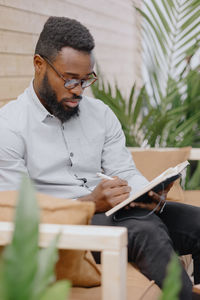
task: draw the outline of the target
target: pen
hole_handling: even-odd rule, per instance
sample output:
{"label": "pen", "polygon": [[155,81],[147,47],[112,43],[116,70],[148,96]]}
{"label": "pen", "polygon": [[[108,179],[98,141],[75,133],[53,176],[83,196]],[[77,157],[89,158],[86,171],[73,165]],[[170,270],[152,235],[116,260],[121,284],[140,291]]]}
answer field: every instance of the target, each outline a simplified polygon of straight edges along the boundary
{"label": "pen", "polygon": [[101,173],[96,173],[98,177],[102,178],[103,179],[113,180],[115,179],[111,177]]}

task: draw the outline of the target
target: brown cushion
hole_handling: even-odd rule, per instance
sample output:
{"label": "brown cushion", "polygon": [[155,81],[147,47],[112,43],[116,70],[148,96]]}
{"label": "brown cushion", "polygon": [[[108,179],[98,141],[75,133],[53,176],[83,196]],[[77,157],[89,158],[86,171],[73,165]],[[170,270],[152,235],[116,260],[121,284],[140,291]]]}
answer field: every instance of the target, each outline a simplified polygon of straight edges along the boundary
{"label": "brown cushion", "polygon": [[[138,269],[133,266],[129,263],[128,262],[127,269],[127,278],[126,282],[127,294],[127,300],[156,300],[160,299],[161,293],[161,292],[160,288],[156,285],[154,281],[151,281],[140,272],[139,273]],[[72,288],[70,292],[69,300],[75,300],[79,299],[84,300],[92,299],[99,300],[102,298],[101,295],[101,287],[98,287],[90,289],[76,288]]]}
{"label": "brown cushion", "polygon": [[187,204],[200,207],[200,190],[186,190],[185,192],[184,190],[184,195],[185,199],[184,203]]}
{"label": "brown cushion", "polygon": [[[38,194],[39,205],[41,209],[41,223],[85,225],[89,224],[92,216],[93,216],[95,208],[93,203],[69,200],[56,198],[46,195]],[[67,278],[67,279],[71,280],[73,285],[76,286],[88,287],[100,285],[100,272],[90,252],[89,251],[69,250],[59,250],[59,260],[56,266],[57,279]],[[0,192],[0,221],[12,221],[13,219],[14,209],[18,192],[12,191],[7,191],[5,192]]]}
{"label": "brown cushion", "polygon": [[[132,152],[132,156],[137,167],[142,174],[149,180],[153,179],[168,168],[173,167],[189,158],[191,147],[183,147],[185,148],[180,148],[176,150],[158,150],[152,149]],[[173,201],[179,201],[184,202],[184,194],[182,189],[179,183],[179,180],[177,180],[171,189],[168,194],[167,199]]]}

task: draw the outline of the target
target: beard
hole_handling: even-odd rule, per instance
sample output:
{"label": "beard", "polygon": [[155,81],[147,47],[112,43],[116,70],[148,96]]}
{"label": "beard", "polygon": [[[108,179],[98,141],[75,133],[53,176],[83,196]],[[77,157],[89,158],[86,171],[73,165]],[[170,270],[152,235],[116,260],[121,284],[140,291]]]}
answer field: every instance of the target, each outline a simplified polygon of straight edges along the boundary
{"label": "beard", "polygon": [[[45,73],[45,74],[38,92],[39,92],[40,97],[45,103],[49,111],[63,123],[67,121],[73,117],[78,117],[80,112],[79,105],[73,108],[69,107],[66,110],[63,105],[63,103],[68,99],[64,98],[59,102],[58,101],[55,91],[52,89],[49,83],[47,73]],[[73,97],[69,99],[71,100],[75,99],[80,101],[82,98],[82,96],[73,95]]]}

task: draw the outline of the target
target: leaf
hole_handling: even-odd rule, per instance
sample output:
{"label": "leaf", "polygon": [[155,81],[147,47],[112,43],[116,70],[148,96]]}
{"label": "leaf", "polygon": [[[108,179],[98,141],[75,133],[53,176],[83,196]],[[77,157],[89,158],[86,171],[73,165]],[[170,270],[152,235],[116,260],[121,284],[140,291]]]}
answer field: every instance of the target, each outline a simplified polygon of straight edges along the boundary
{"label": "leaf", "polygon": [[189,181],[187,185],[187,188],[191,190],[194,190],[198,188],[199,190],[200,184],[200,161],[198,161],[197,166],[195,171],[192,175],[192,176]]}
{"label": "leaf", "polygon": [[145,88],[144,85],[140,91],[139,95],[138,95],[134,109],[133,115],[132,116],[132,120],[133,124],[136,124],[136,122],[138,118],[138,117],[141,113],[143,102],[143,97],[145,90]]}
{"label": "leaf", "polygon": [[5,280],[4,271],[3,267],[4,269],[2,257],[1,255],[0,260],[0,299],[5,300],[6,298],[6,293],[7,295],[5,288],[6,287]]}
{"label": "leaf", "polygon": [[[132,122],[130,125],[130,120],[132,117],[132,113],[130,116],[128,111],[130,108],[130,114],[131,112],[131,108],[133,103],[135,90],[134,85],[131,90],[129,100],[129,104],[126,100],[122,95],[117,85],[117,83],[114,88],[114,92],[115,96],[111,96],[111,91],[107,91],[105,88],[105,85],[100,87],[99,85],[93,86],[91,88],[94,95],[96,97],[100,99],[111,108],[116,115],[119,120],[121,124],[126,137],[126,141],[127,145],[132,146],[138,146],[138,144],[134,135],[132,127]],[[97,75],[101,78],[101,74]]]}
{"label": "leaf", "polygon": [[57,251],[56,246],[59,236],[58,234],[52,241],[49,247],[39,251],[38,245],[39,227],[39,210],[32,185],[30,179],[26,176],[24,176],[20,190],[16,211],[15,222],[15,226],[11,244],[6,247],[3,254],[3,259],[0,260],[0,299],[5,300],[13,299],[18,300],[37,300],[47,294],[48,299],[65,299],[69,288],[69,283],[65,282],[59,282],[55,285],[49,288],[49,284],[54,280],[54,268],[57,258]]}
{"label": "leaf", "polygon": [[133,103],[135,91],[136,84],[135,86],[135,83],[131,89],[130,95],[128,101],[128,113],[129,117],[130,117],[132,110]]}
{"label": "leaf", "polygon": [[[182,31],[186,29],[190,26],[195,22],[197,21],[200,16],[200,12],[198,8],[189,18],[186,18],[186,21],[182,24],[181,29]],[[186,12],[186,17],[188,16],[187,13],[189,12]],[[199,23],[195,24],[198,26]]]}
{"label": "leaf", "polygon": [[[144,9],[137,8],[137,10],[146,22],[148,25],[143,28],[143,34],[144,40],[143,40],[145,60],[145,68],[148,74],[149,82],[154,93],[154,97],[158,103],[164,102],[165,99],[162,100],[162,95],[167,95],[168,83],[169,77],[176,77],[177,83],[179,79],[179,75],[185,66],[186,48],[192,54],[198,49],[193,46],[197,43],[195,39],[198,35],[197,25],[198,27],[199,25],[198,19],[200,14],[200,3],[193,0],[184,2],[182,1],[173,1],[169,0],[160,2],[152,0],[150,5],[148,0],[144,0]],[[151,78],[155,73],[159,79],[159,85],[156,78]],[[180,72],[178,75],[176,67],[179,66]],[[145,59],[148,58],[149,62]]]}
{"label": "leaf", "polygon": [[[119,97],[112,96],[110,91],[109,98],[106,92],[98,95],[104,97],[104,101],[110,106],[119,119],[126,136],[127,145],[133,146],[144,143],[153,146],[183,146],[188,145],[195,146],[200,145],[200,118],[198,114],[200,110],[200,76],[192,73],[190,62],[199,47],[198,33],[199,21],[200,3],[198,0],[177,1],[171,0],[153,1],[144,0],[144,7],[135,9],[142,17],[142,33],[144,49],[144,62],[147,73],[144,93],[137,91],[135,87],[130,92],[131,98],[126,99],[118,92],[119,88],[115,85],[115,95],[119,94]],[[197,68],[195,72],[200,72]]]}
{"label": "leaf", "polygon": [[179,294],[181,287],[181,270],[180,263],[178,257],[174,254],[167,268],[167,275],[164,281],[162,290],[162,294],[160,298],[160,300],[178,300],[179,298]]}
{"label": "leaf", "polygon": [[166,49],[159,31],[158,31],[156,27],[153,23],[149,16],[143,11],[139,8],[136,8],[145,19],[148,22],[149,26],[153,29],[153,33],[154,32],[156,37],[160,44],[161,49],[162,47],[163,53],[166,53]]}
{"label": "leaf", "polygon": [[59,281],[48,288],[44,295],[39,299],[42,300],[56,300],[56,299],[60,300],[64,300],[68,299],[69,289],[70,289],[70,285],[69,281],[61,280],[63,281]]}
{"label": "leaf", "polygon": [[183,125],[182,123],[178,128],[177,127],[174,133],[171,133],[171,137],[174,138],[175,138],[176,135],[178,135],[178,133],[184,132],[188,133],[186,132],[191,132],[191,131],[193,127],[196,123],[200,116],[200,112],[198,112],[191,117],[184,121]]}
{"label": "leaf", "polygon": [[56,246],[58,242],[59,236],[58,234],[51,242],[48,248],[47,248],[40,250],[39,254],[38,267],[37,273],[35,277],[34,283],[33,299],[37,299],[40,297],[47,287],[50,284],[55,280],[54,271],[54,266],[58,258],[57,250]]}
{"label": "leaf", "polygon": [[[169,23],[168,23],[166,18],[160,8],[157,3],[157,1],[153,0],[152,1],[153,5],[159,17],[159,20],[158,22],[157,20],[156,23],[157,25],[158,23],[160,21],[165,29],[167,34],[169,31],[170,33],[170,28]],[[163,33],[161,27],[160,29],[160,33],[161,31],[163,34],[163,38],[165,38],[164,32]]]}
{"label": "leaf", "polygon": [[[179,41],[181,41],[188,37],[189,36],[191,40],[195,39],[198,35],[199,37],[199,32],[198,32],[193,33],[193,35],[191,38],[191,31],[192,33],[195,29],[196,30],[197,27],[200,23],[200,21],[198,24],[194,24],[193,26],[188,28],[188,29],[184,34],[180,34],[180,36],[177,42],[177,44],[181,42]],[[179,50],[183,45],[183,44],[178,48]],[[186,42],[187,44],[188,42],[188,38]]]}
{"label": "leaf", "polygon": [[23,179],[19,194],[18,204],[16,209],[15,224],[15,228],[12,239],[11,244],[6,247],[3,256],[3,263],[5,280],[6,290],[8,295],[8,299],[23,300],[31,299],[31,295],[33,290],[33,280],[37,272],[38,248],[38,234],[39,212],[33,187],[28,177],[24,176]]}
{"label": "leaf", "polygon": [[173,20],[172,17],[173,19],[173,9],[172,5],[169,5],[166,0],[162,0],[162,4],[169,19],[172,24]]}

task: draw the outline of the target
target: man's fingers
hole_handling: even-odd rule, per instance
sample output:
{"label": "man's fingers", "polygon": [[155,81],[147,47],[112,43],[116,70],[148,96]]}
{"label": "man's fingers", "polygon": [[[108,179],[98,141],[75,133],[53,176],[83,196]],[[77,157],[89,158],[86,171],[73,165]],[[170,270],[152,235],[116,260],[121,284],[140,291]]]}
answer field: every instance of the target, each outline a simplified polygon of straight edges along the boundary
{"label": "man's fingers", "polygon": [[108,201],[112,207],[113,207],[125,200],[129,197],[129,193],[124,193],[123,195],[117,196],[108,200]]}
{"label": "man's fingers", "polygon": [[139,202],[141,203],[135,203],[130,206],[132,209],[132,207],[136,207],[149,210],[151,211],[155,209],[155,207],[157,212],[160,211],[161,208],[162,210],[163,204],[158,206],[158,204],[153,202],[151,203],[145,203]]}
{"label": "man's fingers", "polygon": [[115,179],[113,180],[103,179],[100,183],[104,189],[108,188],[123,186],[128,186],[128,182],[125,180],[123,180],[117,177],[112,177]]}
{"label": "man's fingers", "polygon": [[168,193],[172,186],[173,186],[174,182],[172,182],[168,185],[167,186],[165,189],[165,192]]}
{"label": "man's fingers", "polygon": [[139,202],[141,203],[131,203],[133,204],[129,206],[132,207],[138,207],[144,209],[153,210],[156,206],[156,204],[154,203],[145,203]]}
{"label": "man's fingers", "polygon": [[[149,197],[151,198],[153,202],[158,203],[160,202],[162,196],[152,191],[151,190],[148,194]],[[165,198],[164,199],[165,201]]]}
{"label": "man's fingers", "polygon": [[[108,189],[107,192],[111,194],[109,195],[112,197],[120,196],[124,194],[130,194],[131,188],[132,187],[127,186],[123,186],[121,187],[117,187]],[[129,197],[128,195],[127,199]]]}

